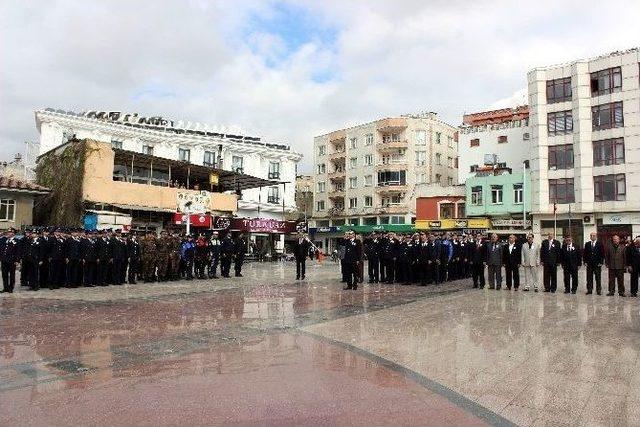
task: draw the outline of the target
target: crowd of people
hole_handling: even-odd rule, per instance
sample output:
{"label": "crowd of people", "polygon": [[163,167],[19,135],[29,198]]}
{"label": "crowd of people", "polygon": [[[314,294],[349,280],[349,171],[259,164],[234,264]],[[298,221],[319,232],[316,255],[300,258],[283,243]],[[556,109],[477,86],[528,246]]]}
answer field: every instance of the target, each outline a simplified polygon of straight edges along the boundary
{"label": "crowd of people", "polygon": [[159,236],[152,230],[142,236],[132,233],[124,233],[120,230],[100,230],[86,231],[82,229],[55,227],[27,228],[19,238],[14,229],[7,230],[0,237],[0,258],[4,292],[13,293],[16,281],[16,269],[20,267],[20,286],[31,290],[88,287],[129,284],[135,284],[140,280],[147,282],[218,278],[218,265],[221,277],[229,277],[233,263],[235,277],[241,277],[247,242],[243,234],[233,239],[231,233],[227,233],[221,238],[215,230],[210,237],[177,234],[162,230]]}
{"label": "crowd of people", "polygon": [[[502,289],[504,271],[506,290],[519,290],[521,281],[520,274],[521,266],[523,271],[523,290],[537,292],[541,288],[546,292],[556,293],[558,266],[562,267],[565,292],[576,294],[579,282],[578,273],[582,265],[586,265],[586,294],[592,294],[594,282],[597,295],[602,294],[601,277],[603,264],[608,268],[608,297],[617,293],[621,296],[626,296],[624,276],[627,271],[630,275],[630,296],[636,297],[640,272],[640,235],[633,241],[622,242],[619,236],[613,236],[610,242],[600,242],[594,232],[582,248],[577,248],[570,236],[565,237],[562,244],[550,232],[542,243],[535,242],[534,234],[529,234],[525,242],[521,242],[512,234],[505,243],[494,233],[489,239],[479,233],[474,236],[465,234],[420,232],[409,234],[397,234],[392,232],[376,231],[364,239],[357,237],[353,230],[345,234],[338,251],[345,290],[356,289],[364,280],[364,261],[367,260],[368,283],[392,283],[425,285],[442,283],[447,281],[472,278],[473,288],[484,288],[488,282],[489,289]],[[541,265],[543,270],[541,285],[538,270]]]}

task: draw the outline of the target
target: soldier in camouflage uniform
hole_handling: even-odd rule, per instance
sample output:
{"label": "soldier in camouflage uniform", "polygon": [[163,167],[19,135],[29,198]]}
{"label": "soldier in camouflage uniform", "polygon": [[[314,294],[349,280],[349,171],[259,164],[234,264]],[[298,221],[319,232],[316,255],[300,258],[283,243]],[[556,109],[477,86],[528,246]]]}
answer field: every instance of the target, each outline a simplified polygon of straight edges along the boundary
{"label": "soldier in camouflage uniform", "polygon": [[145,282],[151,282],[155,281],[155,274],[157,259],[157,240],[154,231],[148,231],[146,236],[140,240],[140,249],[141,271]]}
{"label": "soldier in camouflage uniform", "polygon": [[177,233],[173,233],[170,237],[170,280],[178,280],[180,277],[180,254],[181,238]]}
{"label": "soldier in camouflage uniform", "polygon": [[162,231],[160,237],[157,242],[157,257],[158,277],[158,281],[166,281],[168,278],[168,269],[170,264],[171,246],[171,240],[166,231]]}

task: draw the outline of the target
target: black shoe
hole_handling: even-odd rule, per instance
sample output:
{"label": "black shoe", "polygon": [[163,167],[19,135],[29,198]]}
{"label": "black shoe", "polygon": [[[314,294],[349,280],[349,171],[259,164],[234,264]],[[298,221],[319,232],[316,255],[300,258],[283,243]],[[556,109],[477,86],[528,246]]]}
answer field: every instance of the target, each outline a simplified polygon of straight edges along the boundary
{"label": "black shoe", "polygon": [[588,291],[584,294],[587,295],[591,295],[592,293],[592,291]]}
{"label": "black shoe", "polygon": [[354,284],[352,288],[352,290],[357,290],[358,286],[357,284]]}
{"label": "black shoe", "polygon": [[637,297],[637,293],[632,293],[631,292],[630,297]]}
{"label": "black shoe", "polygon": [[295,281],[296,280],[300,280],[300,277],[296,277]]}
{"label": "black shoe", "polygon": [[597,291],[597,295],[601,295],[602,294],[601,291]]}
{"label": "black shoe", "polygon": [[620,293],[619,296],[621,297],[625,297],[627,296],[623,293]]}
{"label": "black shoe", "polygon": [[347,286],[343,287],[343,290],[350,290],[353,288],[350,286]]}
{"label": "black shoe", "polygon": [[610,292],[605,295],[607,296],[612,296],[615,294],[611,292]]}
{"label": "black shoe", "polygon": [[496,288],[493,286],[489,286],[488,290],[489,289],[491,289],[492,290]]}
{"label": "black shoe", "polygon": [[577,291],[576,290],[572,290],[571,292],[572,294],[576,294]]}
{"label": "black shoe", "polygon": [[305,276],[302,276],[301,280],[305,280]]}
{"label": "black shoe", "polygon": [[570,290],[565,290],[564,293],[566,294],[570,293]]}

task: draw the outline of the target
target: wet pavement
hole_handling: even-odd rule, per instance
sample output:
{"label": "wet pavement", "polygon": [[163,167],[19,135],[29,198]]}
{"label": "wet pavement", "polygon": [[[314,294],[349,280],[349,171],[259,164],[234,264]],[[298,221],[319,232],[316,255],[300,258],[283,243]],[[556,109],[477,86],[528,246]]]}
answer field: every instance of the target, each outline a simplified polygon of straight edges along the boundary
{"label": "wet pavement", "polygon": [[471,290],[466,282],[434,287],[367,285],[356,291],[343,291],[336,279],[339,271],[335,264],[309,264],[307,282],[295,282],[292,264],[250,264],[245,270],[245,278],[32,292],[0,296],[0,425],[485,425],[640,425],[640,317],[638,300],[631,299]]}

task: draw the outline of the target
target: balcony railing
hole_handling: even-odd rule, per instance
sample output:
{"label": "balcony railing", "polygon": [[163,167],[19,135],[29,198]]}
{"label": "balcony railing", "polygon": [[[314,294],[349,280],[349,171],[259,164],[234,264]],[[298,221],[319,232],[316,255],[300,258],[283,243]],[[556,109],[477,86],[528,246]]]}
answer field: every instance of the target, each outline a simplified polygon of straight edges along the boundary
{"label": "balcony railing", "polygon": [[279,179],[280,179],[280,172],[269,172],[268,175],[268,179],[272,180]]}
{"label": "balcony railing", "polygon": [[268,195],[267,201],[268,203],[273,204],[279,204],[280,200],[279,197],[269,196]]}
{"label": "balcony railing", "polygon": [[390,140],[384,141],[384,140],[378,143],[377,147],[379,151],[395,150],[396,149],[408,148],[408,141],[405,139],[401,140]]}

